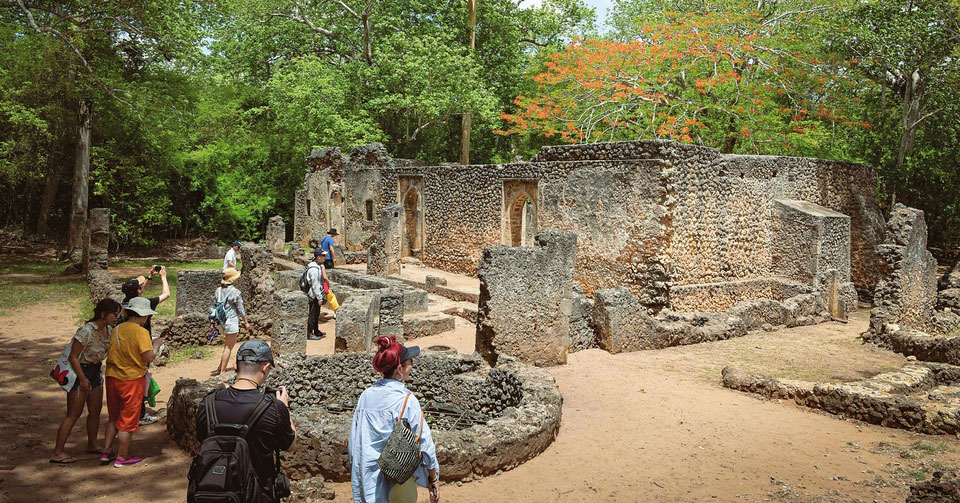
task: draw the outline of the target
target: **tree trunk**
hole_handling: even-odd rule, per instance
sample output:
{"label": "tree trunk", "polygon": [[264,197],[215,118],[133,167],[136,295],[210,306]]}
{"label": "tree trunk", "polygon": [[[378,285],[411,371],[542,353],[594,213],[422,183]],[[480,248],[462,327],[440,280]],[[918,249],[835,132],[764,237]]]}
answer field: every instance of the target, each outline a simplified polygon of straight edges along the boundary
{"label": "tree trunk", "polygon": [[897,163],[897,167],[903,166],[906,156],[910,154],[914,146],[916,133],[916,128],[920,120],[924,85],[925,83],[918,70],[914,70],[910,77],[905,79],[903,95],[902,130],[901,139]]}
{"label": "tree trunk", "polygon": [[71,260],[77,263],[82,259],[85,237],[88,198],[89,172],[90,165],[92,104],[92,100],[88,98],[80,98],[78,110],[78,136],[71,203],[71,213],[68,240],[68,250]]}
{"label": "tree trunk", "polygon": [[[469,164],[471,121],[471,113],[467,112],[462,115],[461,132],[460,164],[465,165]],[[470,32],[470,43],[469,45],[471,52],[475,49],[476,31],[476,24],[477,2],[480,0],[467,0],[468,14],[468,25]]]}

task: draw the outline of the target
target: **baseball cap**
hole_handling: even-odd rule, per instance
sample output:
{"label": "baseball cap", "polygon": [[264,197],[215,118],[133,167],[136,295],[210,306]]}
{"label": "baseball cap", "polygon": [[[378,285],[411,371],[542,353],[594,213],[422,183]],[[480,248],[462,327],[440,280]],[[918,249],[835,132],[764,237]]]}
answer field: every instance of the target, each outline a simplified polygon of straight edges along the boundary
{"label": "baseball cap", "polygon": [[136,278],[131,278],[127,280],[122,284],[121,289],[122,293],[127,297],[136,297],[139,293],[139,287],[146,282],[146,278],[143,276],[139,276]]}
{"label": "baseball cap", "polygon": [[238,241],[234,241],[231,246],[235,246],[240,247],[243,245]]}
{"label": "baseball cap", "polygon": [[236,361],[263,362],[267,362],[274,363],[274,358],[272,350],[268,344],[261,340],[248,340],[241,345],[237,353]]}
{"label": "baseball cap", "polygon": [[402,349],[400,360],[400,364],[401,363],[409,359],[412,359],[416,357],[420,354],[420,350],[419,346],[414,346],[408,347],[401,345]]}
{"label": "baseball cap", "polygon": [[320,248],[316,248],[313,252],[313,256],[316,257],[322,255],[326,256],[328,254]]}

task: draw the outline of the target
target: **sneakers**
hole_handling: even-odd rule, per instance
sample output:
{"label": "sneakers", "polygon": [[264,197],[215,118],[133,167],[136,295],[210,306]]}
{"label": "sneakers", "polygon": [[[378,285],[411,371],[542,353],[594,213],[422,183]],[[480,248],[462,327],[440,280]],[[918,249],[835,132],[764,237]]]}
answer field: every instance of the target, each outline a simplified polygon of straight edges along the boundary
{"label": "sneakers", "polygon": [[156,416],[155,416],[149,414],[145,414],[140,420],[139,424],[142,426],[142,425],[146,425],[155,423],[160,419]]}
{"label": "sneakers", "polygon": [[115,453],[111,450],[102,450],[100,460],[99,460],[101,465],[105,465],[112,461],[117,457]]}
{"label": "sneakers", "polygon": [[326,334],[327,333],[321,331],[316,334],[312,334],[308,335],[307,339],[310,340],[321,340]]}
{"label": "sneakers", "polygon": [[129,457],[123,458],[117,457],[113,467],[120,468],[124,466],[133,465],[143,461],[143,458],[136,457],[132,456],[127,456]]}

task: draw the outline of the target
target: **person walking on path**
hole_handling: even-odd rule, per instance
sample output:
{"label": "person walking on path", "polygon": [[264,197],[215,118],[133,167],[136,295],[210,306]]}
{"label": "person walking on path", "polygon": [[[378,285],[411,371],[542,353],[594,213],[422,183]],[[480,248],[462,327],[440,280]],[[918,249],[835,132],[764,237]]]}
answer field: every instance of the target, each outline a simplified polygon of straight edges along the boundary
{"label": "person walking on path", "polygon": [[[274,461],[274,452],[278,450],[292,451],[296,435],[295,427],[289,413],[289,396],[284,386],[280,386],[268,407],[261,417],[250,428],[245,438],[250,448],[251,461],[263,492],[261,502],[268,503],[279,501],[274,492],[274,480],[279,476]],[[266,342],[258,340],[250,340],[243,343],[238,350],[236,360],[237,376],[233,386],[212,392],[216,418],[219,423],[243,424],[248,415],[266,395],[257,389],[263,385],[274,363],[272,350]],[[196,423],[197,441],[202,442],[207,437],[216,433],[210,430],[205,405],[201,404],[197,409]]]}
{"label": "person walking on path", "polygon": [[[141,276],[129,279],[122,285],[121,290],[124,295],[123,304],[127,303],[133,298],[142,296],[144,291],[151,283],[153,277],[159,274],[162,284],[162,290],[160,296],[148,298],[151,310],[156,310],[160,304],[171,297],[170,289],[167,277],[167,272],[165,266],[153,265],[148,272],[147,277]],[[140,409],[140,425],[146,425],[156,423],[159,419],[157,416],[147,413],[146,405]],[[151,324],[152,316],[148,316],[143,326],[152,337],[152,328]],[[145,389],[149,389],[149,376],[144,376],[147,383]],[[120,316],[119,323],[126,321],[125,316]],[[146,394],[143,401],[147,400]]]}
{"label": "person walking on path", "polygon": [[[147,365],[155,359],[159,347],[165,340],[164,335],[152,341],[149,332],[142,326],[149,316],[157,314],[150,306],[150,301],[142,297],[135,297],[123,305],[127,320],[113,329],[110,334],[110,341],[106,361],[106,393],[109,421],[106,428],[105,445],[100,458],[101,464],[107,464],[113,459],[117,468],[138,463],[143,459],[128,455],[134,432],[139,428],[139,416],[143,403]],[[115,441],[119,444],[115,455],[112,447]]]}
{"label": "person walking on path", "polygon": [[334,252],[333,248],[335,243],[333,238],[338,235],[336,228],[331,228],[321,241],[320,247],[326,254],[324,262],[324,266],[328,269],[334,268]]}
{"label": "person walking on path", "polygon": [[326,301],[326,294],[324,286],[328,281],[325,267],[323,264],[325,260],[325,253],[322,249],[318,248],[314,250],[314,261],[307,265],[307,278],[310,288],[307,293],[310,302],[309,306],[308,317],[307,338],[310,340],[318,340],[327,335],[318,328],[319,316],[322,304]]}
{"label": "person walking on path", "polygon": [[49,463],[69,464],[76,462],[75,458],[64,452],[64,446],[71,431],[86,405],[87,411],[86,427],[87,435],[87,453],[102,454],[97,438],[103,399],[103,381],[101,373],[102,362],[106,358],[109,345],[109,330],[120,314],[120,303],[108,298],[98,302],[94,309],[94,316],[74,334],[68,347],[70,364],[77,376],[74,386],[67,394],[67,412],[58,429],[54,451]]}
{"label": "person walking on path", "polygon": [[222,271],[222,282],[215,292],[215,300],[217,304],[222,303],[226,314],[226,319],[224,323],[224,346],[219,366],[213,375],[217,375],[226,372],[232,350],[236,343],[239,331],[239,324],[242,319],[245,328],[249,331],[251,327],[247,321],[241,291],[234,286],[240,277],[240,272],[233,268],[227,268]]}
{"label": "person walking on path", "polygon": [[[404,383],[410,376],[413,366],[413,360],[420,352],[419,347],[405,347],[398,343],[393,336],[381,336],[376,339],[378,350],[373,360],[374,369],[384,377],[372,385],[361,394],[354,412],[348,446],[351,469],[351,482],[354,501],[368,503],[411,503],[417,500],[416,484],[429,489],[431,503],[438,503],[439,466],[430,428],[427,422],[423,420],[423,412],[416,396],[407,389]],[[397,485],[384,475],[378,465],[377,461],[388,437],[402,418],[419,437],[422,462],[406,482]]]}
{"label": "person walking on path", "polygon": [[238,241],[234,241],[231,246],[226,253],[224,259],[222,267],[223,271],[229,268],[237,269],[237,254],[241,247],[241,243]]}

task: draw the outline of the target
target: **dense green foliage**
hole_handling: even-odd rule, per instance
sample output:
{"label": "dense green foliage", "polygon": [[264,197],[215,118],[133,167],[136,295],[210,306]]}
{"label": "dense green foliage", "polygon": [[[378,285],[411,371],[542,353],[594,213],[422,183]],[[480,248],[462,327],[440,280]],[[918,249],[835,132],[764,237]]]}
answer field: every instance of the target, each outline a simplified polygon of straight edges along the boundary
{"label": "dense green foliage", "polygon": [[[292,217],[294,192],[303,181],[306,156],[312,148],[382,142],[392,155],[439,163],[459,158],[461,115],[472,116],[471,162],[501,162],[532,155],[540,145],[572,141],[668,137],[732,151],[810,155],[863,162],[878,167],[883,202],[900,201],[926,210],[934,243],[960,240],[960,124],[957,2],[922,0],[615,0],[608,32],[597,34],[593,13],[582,0],[546,0],[534,9],[512,0],[478,0],[476,46],[470,51],[466,2],[431,0],[136,0],[0,1],[0,184],[0,224],[60,238],[66,233],[77,138],[77,102],[90,96],[94,108],[89,207],[111,207],[116,245],[150,244],[166,238],[203,235],[224,240],[261,238],[268,216]],[[558,82],[568,85],[562,99],[578,105],[602,94],[573,77],[589,65],[641,73],[663,97],[681,96],[687,101],[656,121],[627,129],[597,121],[602,134],[579,137],[558,124],[516,129],[522,134],[496,134],[512,125],[500,117],[520,118],[539,97],[551,98]],[[596,73],[623,87],[624,72]],[[633,103],[631,115],[650,114],[649,103]],[[647,93],[648,88],[630,83],[630,92]],[[559,66],[572,71],[545,78]]]}

